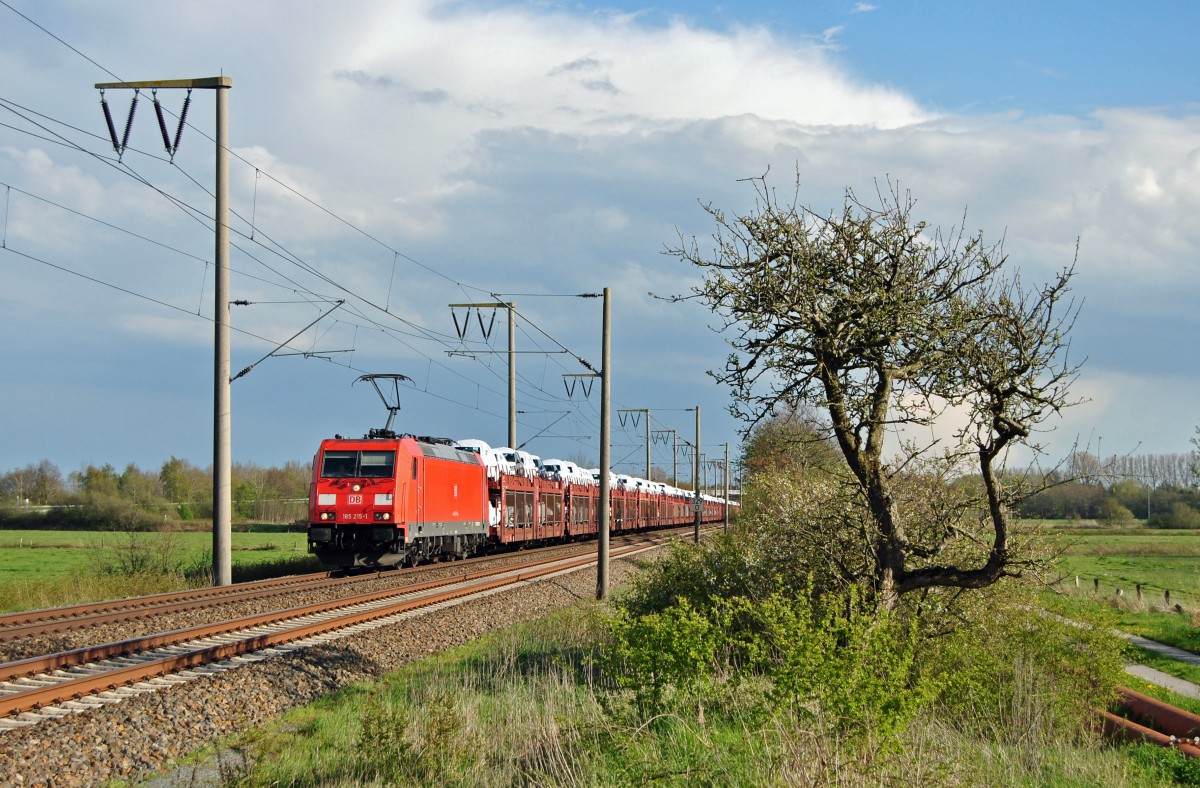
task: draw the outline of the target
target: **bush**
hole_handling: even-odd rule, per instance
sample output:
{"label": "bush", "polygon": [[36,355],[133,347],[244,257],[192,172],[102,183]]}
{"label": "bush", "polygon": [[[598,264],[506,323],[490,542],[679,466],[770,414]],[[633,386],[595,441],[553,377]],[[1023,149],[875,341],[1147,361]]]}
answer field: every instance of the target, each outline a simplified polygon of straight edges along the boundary
{"label": "bush", "polygon": [[1175,502],[1168,512],[1155,513],[1149,518],[1147,525],[1152,528],[1173,529],[1200,529],[1200,513],[1184,502]]}
{"label": "bush", "polygon": [[754,574],[738,548],[738,540],[731,535],[721,535],[709,543],[672,542],[665,556],[649,566],[621,600],[622,607],[634,617],[664,612],[685,600],[692,608],[707,609],[718,599],[751,595],[751,589],[756,585]]}
{"label": "bush", "polygon": [[[702,610],[682,595],[663,610],[637,613],[630,607],[619,608],[610,623],[611,642],[600,658],[601,668],[615,686],[629,693],[640,713],[651,715],[697,713],[703,718],[704,708],[722,708],[744,683],[758,687],[764,702],[797,710],[811,721],[826,720],[842,735],[889,737],[901,730],[932,694],[936,685],[917,671],[918,639],[913,621],[872,610],[857,593],[790,596],[778,590],[758,601],[744,596],[715,598]],[[640,608],[656,596],[644,589],[627,600]],[[679,564],[657,577],[673,577]]]}
{"label": "bush", "polygon": [[1109,707],[1124,676],[1123,646],[1101,608],[1069,620],[1043,612],[1024,588],[1008,587],[1001,598],[998,593],[980,594],[971,608],[961,610],[960,626],[950,636],[931,640],[927,663],[944,677],[943,688],[935,703],[936,713],[959,731],[981,731],[987,740],[1026,747],[1057,742],[1081,743],[1093,737],[1095,710]]}
{"label": "bush", "polygon": [[1068,741],[1088,737],[1095,708],[1106,707],[1121,671],[1121,643],[1101,625],[1079,627],[1041,616],[1028,590],[1011,580],[983,590],[933,589],[904,598],[894,611],[878,610],[867,592],[838,584],[827,568],[809,572],[813,544],[801,545],[814,531],[812,524],[798,523],[818,494],[785,511],[781,498],[744,518],[737,532],[699,545],[679,544],[635,580],[630,590],[616,600],[617,610],[609,625],[610,644],[599,659],[603,673],[641,715],[703,716],[737,708],[766,718],[784,709],[832,736],[896,740],[919,713],[938,714],[963,733],[982,730],[988,739],[1009,744],[1024,737]]}
{"label": "bush", "polygon": [[1129,523],[1135,519],[1131,510],[1124,505],[1114,496],[1110,495],[1105,501],[1101,513],[1101,518],[1112,524]]}
{"label": "bush", "polygon": [[133,576],[149,574],[177,574],[179,561],[178,554],[183,548],[173,532],[149,533],[143,530],[131,530],[117,536],[117,542],[108,549],[109,561],[105,568],[109,573],[124,576]]}
{"label": "bush", "polygon": [[685,598],[675,604],[662,611],[639,616],[624,612],[617,613],[610,622],[612,641],[603,658],[602,666],[618,686],[633,693],[637,705],[644,711],[655,714],[663,710],[664,693],[672,689],[689,698],[704,699],[714,676],[722,669],[716,660],[717,650],[724,645],[724,632],[710,617],[693,608]]}
{"label": "bush", "polygon": [[77,505],[58,510],[55,515],[63,528],[73,530],[149,531],[158,528],[162,522],[162,515],[142,509],[133,501],[114,495],[97,495],[85,495]]}
{"label": "bush", "polygon": [[190,582],[206,585],[211,585],[213,576],[212,572],[213,560],[212,548],[208,548],[199,553],[175,563],[174,571]]}

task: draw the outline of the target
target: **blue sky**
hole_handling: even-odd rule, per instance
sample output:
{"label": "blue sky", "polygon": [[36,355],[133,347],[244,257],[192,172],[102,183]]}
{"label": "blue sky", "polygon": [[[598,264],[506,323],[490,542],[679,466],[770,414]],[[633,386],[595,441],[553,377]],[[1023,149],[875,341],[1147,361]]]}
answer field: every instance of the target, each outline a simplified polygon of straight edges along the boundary
{"label": "blue sky", "polygon": [[[568,398],[561,376],[585,371],[561,347],[599,366],[599,303],[557,296],[614,288],[614,406],[653,410],[653,427],[690,436],[699,404],[706,455],[738,440],[726,394],[704,372],[721,366],[726,349],[698,305],[667,305],[647,295],[683,292],[696,275],[661,250],[683,237],[705,239],[714,230],[699,202],[743,212],[754,203],[744,179],[771,170],[774,185],[789,190],[798,171],[801,201],[822,210],[888,176],[912,190],[923,218],[945,227],[962,220],[998,240],[1029,279],[1043,279],[1079,254],[1074,294],[1084,303],[1071,353],[1087,361],[1075,392],[1088,402],[1069,411],[1044,438],[1052,461],[1078,442],[1109,452],[1185,452],[1200,416],[1196,295],[1200,280],[1200,116],[1197,112],[1197,11],[1186,3],[771,3],[503,2],[207,2],[203,7],[5,0],[0,19],[0,216],[4,217],[0,471],[50,458],[67,473],[90,463],[155,469],[173,455],[204,466],[211,462],[212,315],[211,95],[196,94],[174,164],[163,153],[149,100],[140,106],[121,168],[108,142],[95,82],[230,75],[231,206],[235,210],[232,291],[255,305],[234,308],[233,368],[253,363],[343,298],[349,302],[233,385],[234,461],[269,464],[308,459],[321,437],[381,426],[386,416],[371,389],[353,380],[368,371],[412,376],[396,425],[401,431],[504,442],[507,409],[502,356],[448,356],[459,347],[447,305],[502,294],[518,303],[520,439],[539,455],[595,461],[597,396]],[[641,464],[641,426],[617,425],[614,455],[627,473]],[[124,123],[129,93],[107,93],[117,127]],[[499,329],[485,346],[472,336],[475,351],[505,347]],[[23,13],[96,63],[49,36],[16,13]],[[163,104],[177,113],[183,96],[163,92]],[[670,454],[658,445],[654,463],[669,467]]]}
{"label": "blue sky", "polygon": [[[1191,79],[1200,60],[1195,45],[1197,11],[1193,3],[1177,1],[1142,4],[1077,0],[1046,3],[1026,0],[999,3],[910,0],[906,2],[858,2],[843,0],[805,3],[751,2],[701,3],[684,1],[649,4],[620,1],[598,6],[638,14],[647,24],[665,26],[678,19],[720,31],[759,23],[792,40],[821,42],[831,48],[846,71],[870,82],[896,87],[933,109],[957,113],[1013,111],[1029,114],[1083,114],[1100,107],[1129,106],[1181,109],[1196,99]],[[563,3],[562,7],[590,8],[596,5]]]}

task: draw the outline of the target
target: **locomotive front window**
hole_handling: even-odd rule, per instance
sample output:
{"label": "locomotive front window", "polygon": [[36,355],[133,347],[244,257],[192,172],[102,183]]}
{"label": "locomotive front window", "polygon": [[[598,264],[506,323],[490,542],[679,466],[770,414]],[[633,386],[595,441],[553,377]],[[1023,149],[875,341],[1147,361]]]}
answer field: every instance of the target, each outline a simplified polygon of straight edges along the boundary
{"label": "locomotive front window", "polygon": [[361,453],[360,472],[361,477],[378,478],[388,478],[394,476],[395,451],[364,451]]}
{"label": "locomotive front window", "polygon": [[327,450],[323,457],[321,474],[322,478],[390,478],[393,474],[395,458],[395,451],[365,451]]}
{"label": "locomotive front window", "polygon": [[352,451],[326,451],[323,458],[321,475],[325,478],[347,478],[355,476],[358,452]]}

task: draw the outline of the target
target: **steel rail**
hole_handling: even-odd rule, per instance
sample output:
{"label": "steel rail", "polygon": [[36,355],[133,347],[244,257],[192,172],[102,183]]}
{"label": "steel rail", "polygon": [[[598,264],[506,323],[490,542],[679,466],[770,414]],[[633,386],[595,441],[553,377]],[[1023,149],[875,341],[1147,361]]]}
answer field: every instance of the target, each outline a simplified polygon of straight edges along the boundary
{"label": "steel rail", "polygon": [[226,586],[170,592],[51,608],[11,612],[0,615],[0,642],[13,639],[9,633],[20,627],[26,627],[39,622],[68,622],[108,611],[128,611],[152,609],[156,606],[175,604],[183,600],[193,600],[199,603],[210,603],[214,600],[245,593],[249,590],[279,588],[285,591],[297,586],[304,587],[311,583],[329,579],[328,571],[310,574],[289,576],[284,578],[272,578]]}
{"label": "steel rail", "polygon": [[164,600],[149,604],[132,607],[104,608],[67,618],[43,619],[0,629],[0,643],[14,641],[30,637],[53,634],[94,626],[112,624],[190,610],[214,604],[229,604],[257,599],[265,599],[282,594],[323,589],[345,583],[345,578],[331,579],[323,572],[320,580],[276,586],[265,590],[261,588],[247,589],[236,586],[224,586],[219,588],[226,593],[193,597],[183,597],[170,601]]}
{"label": "steel rail", "polygon": [[[147,644],[161,637],[162,643],[151,647],[181,646],[185,642],[218,635],[231,635],[234,623],[240,630],[274,624],[304,616],[318,616],[338,609],[375,602],[385,597],[420,593],[414,585],[254,616],[216,625],[208,625],[129,641],[0,665],[3,671],[21,670],[19,682],[34,685],[24,689],[8,680],[8,688],[17,690],[0,698],[0,717],[10,716],[137,682],[173,673],[392,615],[582,567],[595,562],[594,554],[579,558],[557,557],[537,561],[528,566],[503,567],[417,584],[428,590],[447,585],[468,583],[459,588],[395,602],[303,624],[279,632],[254,634],[230,643],[196,648],[186,653],[166,655],[132,665],[83,676],[64,676],[61,672],[64,667],[88,664],[90,660],[78,661],[86,653],[111,647],[125,649],[108,657],[130,655],[129,644],[139,642]],[[615,552],[616,557],[655,548],[662,540],[653,537]],[[29,677],[30,665],[39,660],[50,660],[49,666],[34,678]],[[59,671],[57,676],[46,675],[47,668]]]}
{"label": "steel rail", "polygon": [[[323,572],[245,582],[232,585],[170,592],[51,608],[0,614],[0,643],[10,642],[29,637],[59,633],[92,626],[114,623],[192,609],[206,605],[232,603],[298,591],[312,590],[382,578],[392,578],[431,571],[445,564],[429,564],[380,572],[334,577],[327,571]],[[466,559],[466,563],[493,560],[501,554],[489,554]],[[532,549],[538,551],[561,549],[564,545],[549,545]]]}
{"label": "steel rail", "polygon": [[1178,750],[1189,757],[1200,757],[1200,716],[1125,687],[1119,687],[1118,709],[1125,714],[1118,714],[1108,711],[1100,712],[1103,732],[1112,739],[1130,742],[1145,741]]}
{"label": "steel rail", "polygon": [[399,595],[418,593],[431,589],[513,571],[515,567],[509,566],[458,574],[443,578],[411,584],[268,612],[215,623],[197,625],[181,629],[18,660],[0,664],[0,682],[7,681],[49,670],[68,668],[97,660],[125,656],[141,652],[260,626],[269,625],[290,619],[373,602],[382,599]]}

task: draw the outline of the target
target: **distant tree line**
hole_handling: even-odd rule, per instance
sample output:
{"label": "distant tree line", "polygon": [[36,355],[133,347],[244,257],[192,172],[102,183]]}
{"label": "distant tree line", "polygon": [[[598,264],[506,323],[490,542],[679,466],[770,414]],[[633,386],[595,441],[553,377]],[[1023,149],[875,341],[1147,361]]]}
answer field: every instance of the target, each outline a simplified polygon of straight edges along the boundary
{"label": "distant tree line", "polygon": [[1087,452],[1076,452],[1070,456],[1062,468],[1047,475],[1048,487],[1025,500],[1020,510],[1021,517],[1049,519],[1093,519],[1117,524],[1143,519],[1150,527],[1171,528],[1200,528],[1200,485],[1195,454],[1155,454],[1114,456],[1103,459]]}
{"label": "distant tree line", "polygon": [[[1117,526],[1139,520],[1154,528],[1200,529],[1200,483],[1198,451],[1188,454],[1152,454],[1102,458],[1085,452],[1074,453],[1057,469],[1038,478],[1009,473],[1005,477],[1007,485],[1040,490],[1021,500],[1016,513],[1025,519],[1094,520]],[[750,475],[784,471],[800,475],[813,470],[825,471],[836,466],[836,450],[812,416],[791,414],[766,420],[753,432],[743,447],[742,471]],[[966,476],[947,481],[951,489],[969,490],[982,484],[979,476]]]}
{"label": "distant tree line", "polygon": [[[212,468],[204,469],[172,456],[156,472],[143,470],[131,463],[121,472],[109,464],[92,465],[65,475],[48,459],[0,475],[0,527],[24,527],[117,530],[147,530],[212,518]],[[306,502],[311,470],[307,463],[289,462],[281,467],[264,467],[253,464],[235,464],[231,472],[234,521],[287,523],[306,517]]]}

